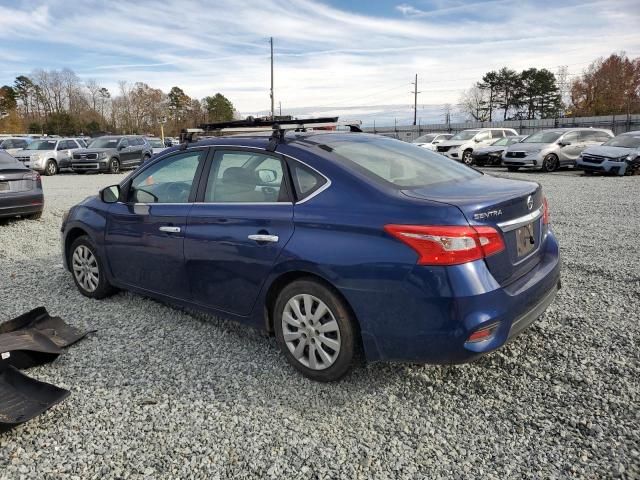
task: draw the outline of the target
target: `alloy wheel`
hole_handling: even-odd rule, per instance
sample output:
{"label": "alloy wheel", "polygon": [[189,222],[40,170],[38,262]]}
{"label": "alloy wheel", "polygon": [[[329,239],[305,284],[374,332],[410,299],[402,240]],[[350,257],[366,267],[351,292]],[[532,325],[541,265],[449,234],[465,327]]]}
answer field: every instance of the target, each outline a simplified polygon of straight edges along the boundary
{"label": "alloy wheel", "polygon": [[462,160],[465,165],[471,165],[473,161],[472,158],[472,154],[470,150],[468,150],[463,153],[463,155]]}
{"label": "alloy wheel", "polygon": [[118,160],[116,159],[112,159],[110,163],[110,172],[114,174],[115,174],[119,173],[120,169],[120,164]]}
{"label": "alloy wheel", "polygon": [[306,367],[315,370],[323,370],[331,366],[336,360],[340,352],[341,340],[339,325],[329,307],[321,300],[313,295],[301,294],[291,298],[285,306],[282,318],[282,328],[285,344],[295,359]]}
{"label": "alloy wheel", "polygon": [[49,161],[46,168],[47,168],[47,175],[52,176],[56,174],[57,172],[57,167],[54,161]]}
{"label": "alloy wheel", "polygon": [[72,257],[72,266],[74,275],[79,285],[88,292],[93,292],[97,289],[99,282],[99,269],[96,257],[94,255],[88,247],[84,245],[79,245],[75,250]]}

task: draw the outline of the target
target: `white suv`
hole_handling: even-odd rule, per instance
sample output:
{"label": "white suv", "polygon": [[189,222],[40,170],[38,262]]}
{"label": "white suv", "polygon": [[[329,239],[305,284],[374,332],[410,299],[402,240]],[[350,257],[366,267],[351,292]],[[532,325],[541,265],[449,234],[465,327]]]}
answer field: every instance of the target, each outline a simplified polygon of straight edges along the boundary
{"label": "white suv", "polygon": [[480,128],[476,129],[470,129],[464,130],[456,134],[448,140],[444,141],[437,145],[437,152],[457,161],[461,161],[467,165],[471,165],[473,161],[472,153],[476,148],[487,145],[500,138],[519,135],[516,130],[508,128]]}

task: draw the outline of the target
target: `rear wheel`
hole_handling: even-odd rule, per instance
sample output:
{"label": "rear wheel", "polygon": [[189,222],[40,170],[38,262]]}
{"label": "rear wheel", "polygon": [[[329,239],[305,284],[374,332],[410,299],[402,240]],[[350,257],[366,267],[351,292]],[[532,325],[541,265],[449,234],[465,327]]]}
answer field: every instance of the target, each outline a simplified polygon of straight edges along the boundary
{"label": "rear wheel", "polygon": [[109,172],[112,174],[118,174],[120,171],[120,163],[118,159],[116,158],[112,158],[109,162]]}
{"label": "rear wheel", "polygon": [[58,171],[58,166],[55,160],[51,159],[49,159],[46,164],[45,167],[44,171],[44,175],[48,176],[52,176],[57,174],[59,170]]}
{"label": "rear wheel", "polygon": [[559,162],[558,157],[554,154],[549,154],[545,156],[542,165],[542,171],[550,173],[556,171],[559,167]]}
{"label": "rear wheel", "polygon": [[471,149],[466,149],[468,150],[465,150],[462,156],[462,162],[466,165],[471,165],[473,164],[472,151]]}
{"label": "rear wheel", "polygon": [[276,301],[273,314],[275,334],[280,348],[290,364],[310,379],[323,382],[337,381],[351,369],[354,360],[356,347],[356,337],[355,320],[342,299],[330,289],[312,279],[301,279],[293,282],[283,289]]}
{"label": "rear wheel", "polygon": [[73,278],[76,285],[81,294],[90,298],[101,299],[106,297],[114,293],[115,289],[111,286],[106,277],[102,261],[98,255],[96,247],[88,236],[84,235],[76,239],[72,244],[69,250],[68,257],[68,263],[72,272]]}
{"label": "rear wheel", "polygon": [[508,166],[507,169],[509,172],[516,172],[518,171],[520,167],[514,166]]}

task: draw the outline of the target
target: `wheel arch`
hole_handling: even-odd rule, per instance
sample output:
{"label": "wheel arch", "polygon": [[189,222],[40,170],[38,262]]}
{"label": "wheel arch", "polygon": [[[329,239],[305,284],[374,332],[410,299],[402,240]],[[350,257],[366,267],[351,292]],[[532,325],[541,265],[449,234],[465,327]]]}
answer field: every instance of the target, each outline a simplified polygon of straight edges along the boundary
{"label": "wheel arch", "polygon": [[343,301],[345,306],[348,310],[354,320],[357,338],[361,345],[362,340],[360,324],[359,320],[350,303],[343,293],[328,280],[322,276],[314,272],[303,270],[293,270],[282,273],[273,280],[269,286],[265,295],[264,308],[264,327],[271,335],[274,331],[274,327],[273,310],[279,293],[288,285],[295,281],[303,278],[314,280],[330,290]]}
{"label": "wheel arch", "polygon": [[88,231],[83,228],[78,226],[73,226],[67,233],[64,240],[64,249],[65,261],[68,266],[69,264],[69,260],[70,248],[74,241],[78,238],[82,236],[87,236],[91,238],[91,236]]}

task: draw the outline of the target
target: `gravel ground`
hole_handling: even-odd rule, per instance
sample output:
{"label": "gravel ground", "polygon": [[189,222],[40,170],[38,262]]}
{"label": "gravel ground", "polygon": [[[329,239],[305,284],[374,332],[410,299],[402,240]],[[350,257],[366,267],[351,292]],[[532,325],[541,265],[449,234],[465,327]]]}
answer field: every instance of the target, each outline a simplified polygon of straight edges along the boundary
{"label": "gravel ground", "polygon": [[0,224],[0,319],[10,318],[42,304],[75,325],[100,329],[50,365],[30,370],[28,375],[71,389],[71,398],[36,419],[0,436],[0,478],[298,478],[303,479],[524,478],[640,478],[640,313],[640,272],[638,238],[640,231],[640,178],[585,178],[571,171],[553,174],[519,173],[508,176],[542,182],[550,202],[554,227],[560,239],[564,263],[562,291],[542,319],[508,346],[470,365],[444,367],[378,364],[358,368],[340,383],[327,385],[307,381],[286,364],[273,339],[235,323],[198,314],[185,313],[133,294],[122,293],[101,302],[80,296],[59,259],[59,227],[64,210],[101,187],[121,177],[64,175],[44,179],[47,206],[40,221],[11,221]]}

